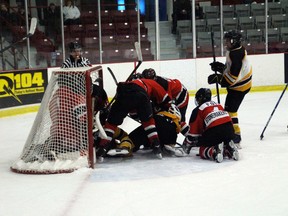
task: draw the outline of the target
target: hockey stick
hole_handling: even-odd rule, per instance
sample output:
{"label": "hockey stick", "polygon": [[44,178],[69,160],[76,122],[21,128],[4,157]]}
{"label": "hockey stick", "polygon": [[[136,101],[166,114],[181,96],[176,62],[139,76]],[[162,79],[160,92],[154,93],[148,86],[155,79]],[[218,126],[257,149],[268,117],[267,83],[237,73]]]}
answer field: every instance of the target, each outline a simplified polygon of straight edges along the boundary
{"label": "hockey stick", "polygon": [[99,131],[101,136],[99,137],[106,139],[107,139],[107,135],[100,121],[100,113],[99,110],[96,114],[95,119],[95,124],[97,127]]}
{"label": "hockey stick", "polygon": [[274,108],[268,120],[268,121],[265,126],[260,136],[260,140],[262,140],[264,136],[264,133],[274,113],[280,102],[280,101],[282,98],[287,88],[288,84],[288,83],[287,83],[281,95]]}
{"label": "hockey stick", "polygon": [[[215,52],[214,41],[214,33],[215,32],[211,31],[211,41],[212,45],[213,59],[213,63],[216,62]],[[220,104],[219,88],[218,83],[219,82],[216,82],[216,86],[217,98],[218,103]],[[216,70],[214,71],[216,76],[217,76],[217,72]]]}
{"label": "hockey stick", "polygon": [[118,82],[113,72],[110,67],[107,67],[107,68],[111,75],[116,85],[117,86],[118,86]]}
{"label": "hockey stick", "polygon": [[141,48],[139,43],[137,42],[135,42],[135,48],[138,59],[138,62],[136,66],[132,72],[130,74],[126,81],[126,82],[130,81],[133,75],[137,70],[139,68],[143,61]]}
{"label": "hockey stick", "polygon": [[11,48],[12,47],[13,47],[17,44],[24,41],[34,35],[36,29],[37,23],[37,18],[33,17],[31,20],[30,28],[28,34],[24,37],[18,41],[17,41],[14,43],[6,47],[1,50],[0,49],[0,54],[1,54],[5,51]]}
{"label": "hockey stick", "polygon": [[[138,60],[138,62],[136,66],[133,70],[128,77],[125,82],[131,81],[132,78],[134,73],[135,73],[142,63],[143,60],[142,55],[140,44],[137,42],[135,42],[135,49],[137,54]],[[118,83],[114,74],[111,69],[109,70],[109,67],[108,69],[111,74],[116,84],[118,85]],[[117,96],[117,92],[116,94],[109,103],[107,107],[108,108],[109,108],[116,98]]]}

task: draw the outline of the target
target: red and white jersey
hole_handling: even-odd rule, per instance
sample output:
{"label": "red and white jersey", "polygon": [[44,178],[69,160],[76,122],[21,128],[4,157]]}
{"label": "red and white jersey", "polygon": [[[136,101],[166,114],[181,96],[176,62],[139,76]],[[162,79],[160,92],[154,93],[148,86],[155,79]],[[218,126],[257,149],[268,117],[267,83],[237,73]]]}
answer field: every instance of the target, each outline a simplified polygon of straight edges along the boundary
{"label": "red and white jersey", "polygon": [[176,104],[178,108],[181,108],[188,105],[189,98],[189,94],[187,90],[182,84],[179,80],[175,79],[167,79],[168,81],[168,92],[171,96],[174,101],[175,99],[175,104]]}
{"label": "red and white jersey", "polygon": [[223,107],[219,104],[213,101],[209,101],[204,103],[200,106],[196,107],[192,112],[189,124],[190,128],[189,133],[192,136],[196,137],[201,136],[204,131],[210,128],[232,121],[227,111],[225,111]]}

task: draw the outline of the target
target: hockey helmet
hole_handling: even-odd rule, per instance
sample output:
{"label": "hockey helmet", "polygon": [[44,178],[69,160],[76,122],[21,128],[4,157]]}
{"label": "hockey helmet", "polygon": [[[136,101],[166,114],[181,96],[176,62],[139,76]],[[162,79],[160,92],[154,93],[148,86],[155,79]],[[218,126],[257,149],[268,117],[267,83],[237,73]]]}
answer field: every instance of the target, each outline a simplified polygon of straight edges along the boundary
{"label": "hockey helmet", "polygon": [[208,88],[201,88],[196,92],[195,99],[195,105],[198,106],[199,106],[206,102],[211,100],[211,98],[212,94],[210,89]]}
{"label": "hockey helmet", "polygon": [[175,104],[171,104],[171,105],[168,110],[170,113],[175,115],[178,119],[180,121],[182,117],[181,114],[180,110],[179,109]]}
{"label": "hockey helmet", "polygon": [[69,44],[69,48],[70,52],[72,52],[76,50],[76,49],[80,49],[81,51],[82,47],[77,41],[73,41],[75,42],[70,42]]}
{"label": "hockey helmet", "polygon": [[145,69],[142,73],[143,78],[148,79],[154,79],[156,77],[156,73],[154,69],[150,68],[149,69]]}
{"label": "hockey helmet", "polygon": [[229,39],[232,47],[232,49],[237,48],[241,46],[242,38],[242,34],[239,32],[235,30],[231,30],[227,32],[224,35],[224,39]]}

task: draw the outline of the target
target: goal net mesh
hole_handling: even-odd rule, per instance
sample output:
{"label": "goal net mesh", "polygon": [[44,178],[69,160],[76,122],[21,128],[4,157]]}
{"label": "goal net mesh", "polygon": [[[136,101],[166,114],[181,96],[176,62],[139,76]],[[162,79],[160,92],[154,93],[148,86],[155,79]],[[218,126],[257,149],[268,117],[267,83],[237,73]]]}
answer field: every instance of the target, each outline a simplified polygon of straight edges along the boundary
{"label": "goal net mesh", "polygon": [[70,172],[80,168],[94,166],[93,155],[93,139],[92,132],[93,128],[92,105],[91,100],[92,82],[103,75],[101,67],[92,67],[90,68],[81,68],[61,69],[53,71],[39,109],[21,155],[17,161],[10,167],[12,171],[21,173],[42,174],[48,174]]}

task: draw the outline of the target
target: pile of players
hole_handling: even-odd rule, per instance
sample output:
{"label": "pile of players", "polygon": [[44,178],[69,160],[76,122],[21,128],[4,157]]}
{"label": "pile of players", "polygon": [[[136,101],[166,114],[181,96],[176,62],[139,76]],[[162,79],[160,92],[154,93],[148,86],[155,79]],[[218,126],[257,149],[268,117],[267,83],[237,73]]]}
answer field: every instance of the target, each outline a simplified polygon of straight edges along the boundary
{"label": "pile of players", "polygon": [[[247,53],[241,42],[243,36],[238,32],[233,30],[228,32],[224,36],[225,44],[227,48],[226,60],[225,64],[218,62],[211,63],[211,69],[215,72],[208,77],[208,83],[212,84],[216,83],[227,89],[227,95],[224,109],[222,105],[211,100],[211,91],[207,88],[201,88],[196,92],[195,99],[195,107],[192,112],[190,117],[189,124],[186,124],[185,119],[186,112],[189,100],[189,95],[186,89],[179,80],[166,78],[158,76],[153,68],[146,69],[140,74],[135,74],[133,78],[127,82],[120,82],[117,87],[116,95],[112,103],[109,103],[105,90],[94,84],[93,95],[95,102],[95,111],[101,113],[102,125],[107,136],[100,138],[99,133],[95,133],[95,141],[96,155],[99,162],[103,161],[106,156],[131,156],[141,148],[150,150],[157,158],[161,159],[164,154],[179,156],[188,156],[193,147],[199,148],[199,156],[204,159],[210,159],[220,163],[225,157],[236,160],[240,159],[237,148],[241,148],[240,144],[241,138],[237,112],[246,94],[250,91],[252,83],[252,68],[247,59]],[[142,124],[140,126],[128,134],[118,127],[127,116]],[[71,49],[70,59],[68,59],[69,67],[77,67],[81,62],[90,63],[77,53],[77,49]],[[177,144],[177,137],[179,133],[183,134],[185,137],[183,144]],[[73,53],[78,57],[73,60]],[[67,66],[63,62],[63,67]]]}
{"label": "pile of players", "polygon": [[[189,121],[189,125],[186,124],[185,119],[186,112],[189,100],[189,95],[187,90],[179,80],[175,79],[170,79],[157,76],[154,69],[150,68],[145,70],[140,74],[136,74],[133,80],[123,83],[118,83],[116,98],[112,104],[106,103],[102,110],[103,127],[108,138],[100,138],[100,136],[96,135],[95,145],[97,149],[97,158],[99,162],[102,162],[106,156],[131,156],[141,148],[152,152],[156,158],[162,159],[163,155],[183,157],[189,155],[192,147],[199,147],[199,156],[204,159],[210,159],[218,162],[222,162],[225,156],[238,160],[239,156],[238,152],[233,142],[234,132],[232,121],[227,111],[225,111],[221,105],[211,100],[211,91],[207,88],[200,88],[197,92],[195,97],[196,107],[193,111]],[[142,124],[129,134],[118,127],[127,115]],[[177,143],[177,137],[180,132],[186,137],[182,144]]]}

